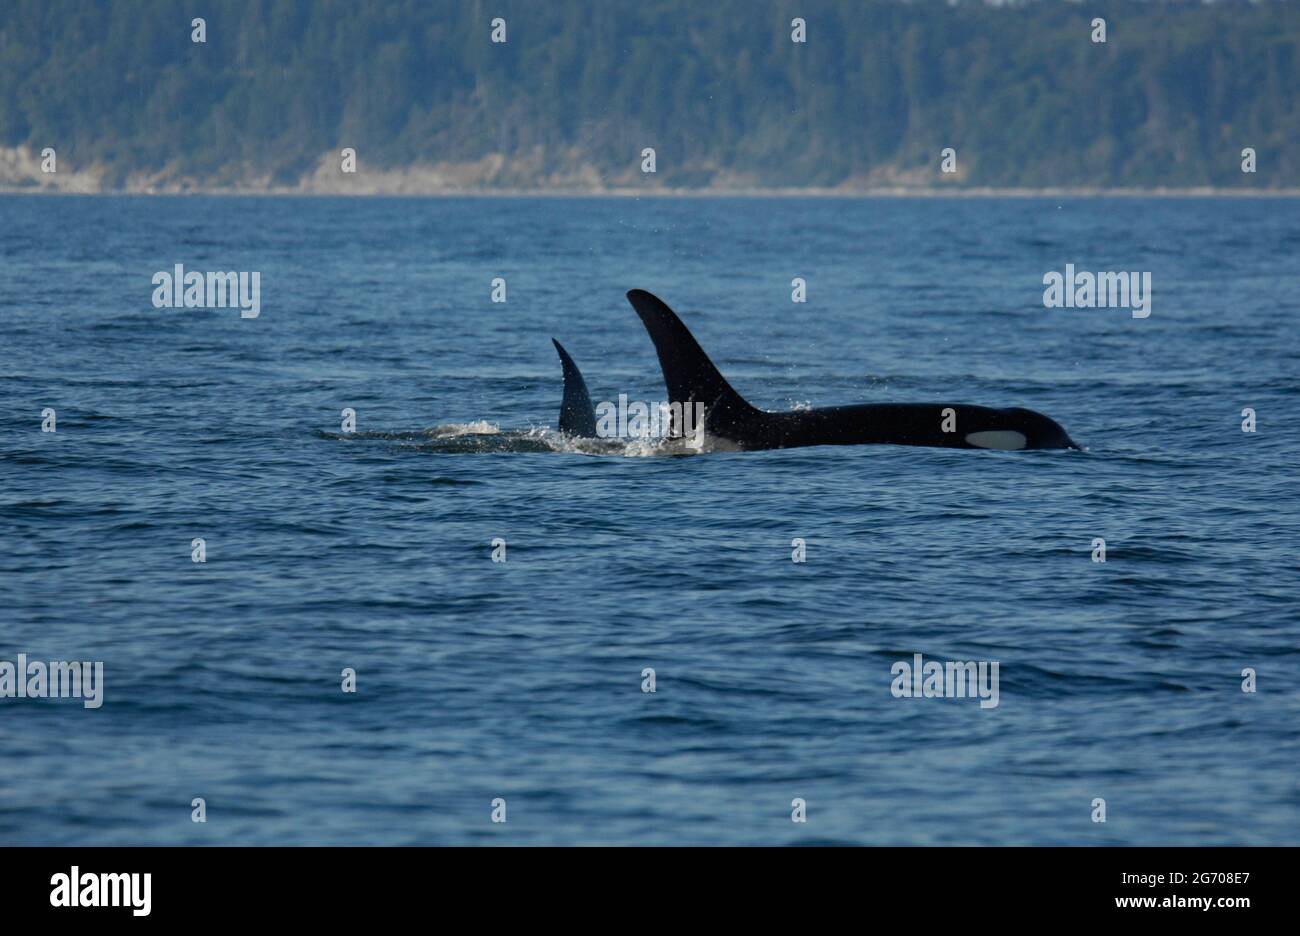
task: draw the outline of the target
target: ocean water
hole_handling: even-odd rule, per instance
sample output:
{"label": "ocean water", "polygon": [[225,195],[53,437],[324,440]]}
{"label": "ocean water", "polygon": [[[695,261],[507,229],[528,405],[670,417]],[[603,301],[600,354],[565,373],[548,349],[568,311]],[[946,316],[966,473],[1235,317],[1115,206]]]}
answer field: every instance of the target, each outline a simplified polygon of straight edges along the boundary
{"label": "ocean water", "polygon": [[[46,197],[0,197],[0,659],[103,661],[104,703],[0,698],[0,842],[7,844],[551,844],[1294,844],[1300,837],[1300,517],[1297,513],[1300,201],[1263,199],[374,199]],[[1057,419],[1086,451],[987,452],[876,446],[668,456],[645,444],[576,447],[554,433],[561,388],[553,335],[574,355],[596,400],[665,398],[656,357],[623,292],[645,287],[674,307],[740,393],[764,408],[937,399],[1036,409]],[[1042,276],[1073,262],[1079,270],[1151,272],[1151,317],[1116,309],[1044,309]],[[175,266],[261,273],[261,311],[154,308],[151,277]],[[892,666],[920,652],[926,660],[997,662],[999,702],[893,696]],[[792,278],[806,278],[807,303],[791,302]],[[491,302],[493,278],[505,278],[507,302]],[[356,433],[341,432],[343,408],[356,410]],[[793,538],[806,540],[806,563],[791,562]],[[43,409],[55,409],[57,432],[41,432]],[[341,691],[343,669],[356,670],[356,693]],[[806,823],[791,822],[793,799],[806,801]],[[1243,408],[1256,411],[1257,432],[1242,432]],[[206,540],[206,562],[192,562],[193,538]],[[194,798],[205,799],[207,822],[191,821]],[[507,822],[491,822],[494,799],[505,799]]]}

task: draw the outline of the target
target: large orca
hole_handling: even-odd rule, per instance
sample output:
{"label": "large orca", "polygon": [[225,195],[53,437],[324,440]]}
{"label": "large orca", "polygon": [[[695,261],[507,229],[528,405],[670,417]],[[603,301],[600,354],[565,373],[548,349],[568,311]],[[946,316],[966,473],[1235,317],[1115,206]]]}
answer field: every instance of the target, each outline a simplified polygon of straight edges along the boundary
{"label": "large orca", "polygon": [[708,441],[725,440],[744,450],[772,449],[814,445],[886,443],[906,445],[1008,450],[1077,448],[1063,428],[1047,416],[1022,408],[996,409],[957,403],[900,403],[866,404],[781,412],[761,411],[750,404],[731,387],[674,312],[656,296],[636,288],[626,294],[654,342],[671,403],[704,403],[704,431]]}
{"label": "large orca", "polygon": [[553,343],[559,355],[563,371],[563,394],[559,418],[559,430],[568,435],[580,438],[593,438],[597,436],[597,424],[595,411],[583,377],[577,366],[569,354],[556,339],[552,338]]}

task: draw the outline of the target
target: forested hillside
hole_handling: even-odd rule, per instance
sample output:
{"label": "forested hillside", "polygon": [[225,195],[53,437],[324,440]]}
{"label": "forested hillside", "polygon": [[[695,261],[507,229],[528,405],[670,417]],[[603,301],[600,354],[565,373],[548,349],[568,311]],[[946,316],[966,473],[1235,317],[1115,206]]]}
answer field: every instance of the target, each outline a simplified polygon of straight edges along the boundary
{"label": "forested hillside", "polygon": [[[33,154],[55,147],[59,172],[94,172],[100,187],[294,187],[312,179],[344,190],[374,174],[437,166],[447,184],[492,188],[939,186],[1300,186],[1300,5],[1293,3],[909,3],[854,0],[346,0],[100,0],[5,0],[0,5],[0,147]],[[340,176],[338,152],[356,148],[359,173]],[[940,173],[940,151],[955,148],[957,172]],[[1245,146],[1258,152],[1258,173],[1240,171]],[[656,174],[640,171],[643,148],[656,149]],[[1107,42],[1091,41],[1093,17],[1106,18]],[[791,42],[791,19],[805,19],[807,42]],[[190,41],[195,15],[206,20],[206,43]],[[489,40],[495,17],[506,19],[506,43]]]}

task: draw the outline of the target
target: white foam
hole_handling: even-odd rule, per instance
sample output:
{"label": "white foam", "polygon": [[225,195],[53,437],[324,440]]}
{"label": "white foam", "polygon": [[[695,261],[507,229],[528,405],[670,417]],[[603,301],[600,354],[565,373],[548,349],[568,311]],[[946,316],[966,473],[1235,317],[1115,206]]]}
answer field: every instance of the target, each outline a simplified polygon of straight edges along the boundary
{"label": "white foam", "polygon": [[455,438],[470,435],[494,435],[500,432],[499,427],[484,420],[479,420],[474,422],[442,425],[426,430],[427,434],[437,438]]}
{"label": "white foam", "polygon": [[686,440],[679,438],[577,438],[546,428],[534,428],[528,431],[529,436],[542,442],[555,451],[564,453],[611,457],[650,457],[699,453],[699,449],[691,447]]}

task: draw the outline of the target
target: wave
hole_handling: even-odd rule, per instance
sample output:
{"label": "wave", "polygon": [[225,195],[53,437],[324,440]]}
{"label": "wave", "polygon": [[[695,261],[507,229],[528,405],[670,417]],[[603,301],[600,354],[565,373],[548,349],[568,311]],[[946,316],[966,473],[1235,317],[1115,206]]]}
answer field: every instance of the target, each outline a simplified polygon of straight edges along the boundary
{"label": "wave", "polygon": [[693,449],[680,439],[575,438],[547,427],[534,427],[518,430],[505,430],[484,420],[462,423],[452,423],[416,430],[373,431],[347,433],[316,431],[319,438],[353,444],[368,442],[387,442],[422,451],[451,454],[556,453],[609,457],[641,457],[693,455],[710,449],[707,445],[701,450]]}

